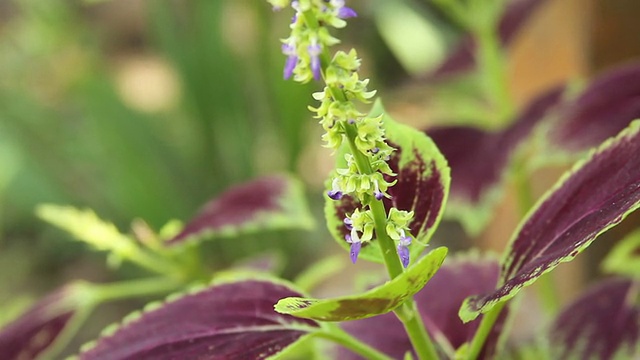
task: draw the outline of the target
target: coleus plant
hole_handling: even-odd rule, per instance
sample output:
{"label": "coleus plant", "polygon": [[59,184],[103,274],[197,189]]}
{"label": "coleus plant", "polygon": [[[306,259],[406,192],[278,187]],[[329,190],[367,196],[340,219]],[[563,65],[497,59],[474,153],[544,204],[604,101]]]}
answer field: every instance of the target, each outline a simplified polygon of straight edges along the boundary
{"label": "coleus plant", "polygon": [[[212,275],[198,258],[203,239],[222,240],[275,229],[311,228],[312,223],[299,182],[287,176],[272,176],[234,187],[210,202],[184,227],[171,222],[156,234],[147,227],[130,237],[98,218],[92,211],[49,205],[40,206],[38,215],[100,250],[109,251],[109,263],[132,262],[155,276],[113,284],[73,283],[53,292],[0,331],[0,351],[6,359],[55,358],[95,307],[110,300],[174,294],[152,303],[105,330],[97,340],[84,346],[76,356],[81,359],[230,359],[309,358],[316,350],[315,339],[329,340],[338,345],[325,350],[325,356],[342,359],[488,359],[504,356],[504,344],[509,341],[509,321],[519,309],[511,303],[523,289],[586,249],[599,235],[614,226],[640,206],[640,122],[631,122],[640,112],[640,66],[627,67],[599,77],[581,91],[569,92],[564,84],[548,91],[515,116],[499,131],[460,125],[423,131],[394,122],[378,100],[369,113],[361,112],[355,102],[368,103],[376,93],[367,90],[368,80],[360,80],[360,61],[355,50],[330,53],[329,48],[339,42],[328,30],[342,27],[357,13],[340,0],[268,0],[275,9],[294,8],[290,36],[282,41],[282,52],[287,56],[283,76],[301,82],[324,82],[325,88],[312,96],[320,103],[311,108],[323,128],[325,145],[333,149],[338,163],[327,184],[325,210],[327,229],[357,267],[363,260],[383,264],[389,278],[363,291],[331,298],[311,298],[309,276],[302,275],[294,282],[266,275],[269,261]],[[637,301],[639,265],[637,232],[632,234],[605,260],[604,271],[615,274],[560,311],[536,342],[513,351],[531,358],[631,358],[639,356],[640,312]],[[525,171],[544,163],[553,150],[575,165],[535,204],[523,201],[525,215],[501,258],[477,252],[448,255],[447,247],[427,247],[444,214],[453,213],[473,232],[480,231],[509,171]],[[475,33],[495,38],[478,40],[479,51],[496,51],[496,30],[510,12],[502,13],[503,2],[493,2],[481,16],[464,8],[485,5],[484,0],[438,2]],[[449,198],[454,211],[444,212]]]}

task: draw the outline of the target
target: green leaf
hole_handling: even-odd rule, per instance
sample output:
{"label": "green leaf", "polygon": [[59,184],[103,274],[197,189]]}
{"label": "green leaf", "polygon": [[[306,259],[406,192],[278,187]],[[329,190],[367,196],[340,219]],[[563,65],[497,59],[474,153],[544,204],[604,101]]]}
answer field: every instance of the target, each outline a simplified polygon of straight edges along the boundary
{"label": "green leaf", "polygon": [[[408,126],[395,122],[385,111],[380,101],[377,101],[371,113],[371,117],[383,114],[383,124],[388,144],[396,149],[388,162],[391,170],[398,175],[394,178],[398,182],[387,190],[392,199],[384,199],[385,209],[394,207],[400,210],[414,211],[415,215],[409,226],[412,234],[416,240],[411,246],[411,258],[416,260],[430,238],[440,221],[448,195],[451,178],[447,162],[433,141],[425,134]],[[325,214],[329,230],[337,242],[349,252],[350,244],[345,241],[345,237],[349,232],[343,222],[345,216],[361,206],[351,197],[347,195],[337,202],[326,197]],[[385,263],[376,238],[362,245],[359,258],[381,263]],[[338,168],[345,167],[344,158],[348,146],[343,146],[336,155]]]}
{"label": "green leaf", "polygon": [[441,266],[447,254],[447,248],[441,247],[430,252],[415,264],[407,269],[403,274],[384,284],[362,294],[328,299],[317,299],[294,297],[281,299],[275,306],[275,310],[280,313],[292,315],[298,317],[323,321],[341,321],[362,319],[386,313],[395,309],[416,293],[421,290]]}
{"label": "green leaf", "polygon": [[636,278],[640,277],[640,229],[638,229],[627,235],[614,247],[603,261],[601,265],[603,272],[628,276]]}
{"label": "green leaf", "polygon": [[51,204],[42,204],[37,207],[36,212],[37,216],[51,224],[63,229],[71,234],[79,240],[84,242],[101,251],[109,251],[122,259],[127,258],[133,253],[138,251],[138,247],[135,241],[129,237],[123,234],[113,224],[100,219],[91,209],[79,209],[69,206],[63,206]]}

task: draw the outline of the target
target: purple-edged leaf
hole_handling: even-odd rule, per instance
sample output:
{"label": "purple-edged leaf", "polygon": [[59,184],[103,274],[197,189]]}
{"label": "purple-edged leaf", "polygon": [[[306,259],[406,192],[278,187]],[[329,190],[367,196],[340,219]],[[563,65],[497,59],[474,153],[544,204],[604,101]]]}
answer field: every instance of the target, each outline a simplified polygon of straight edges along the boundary
{"label": "purple-edged leaf", "polygon": [[200,212],[175,236],[166,242],[170,246],[180,244],[189,241],[196,241],[206,238],[229,236],[237,234],[277,229],[290,229],[295,228],[310,229],[314,224],[308,210],[301,185],[298,181],[286,176],[271,176],[261,178],[229,189],[215,199],[206,204]]}
{"label": "purple-edged leaf", "polygon": [[[466,297],[479,292],[489,291],[495,288],[499,277],[500,265],[496,260],[488,259],[483,259],[475,256],[455,256],[446,262],[442,267],[423,289],[414,296],[421,315],[429,333],[436,342],[440,351],[447,358],[453,358],[454,351],[472,338],[479,324],[479,320],[464,324],[457,316],[458,309]],[[383,352],[393,358],[400,359],[406,351],[412,351],[412,346],[402,324],[394,314],[386,314],[377,317],[345,323],[343,328],[356,337]],[[493,331],[486,343],[482,358],[490,358],[495,352],[499,331]],[[362,358],[347,350],[341,348],[335,358],[348,360]],[[496,325],[496,329],[503,325],[506,316],[501,316]]]}
{"label": "purple-edged leaf", "polygon": [[380,286],[361,294],[328,299],[318,299],[291,297],[280,300],[275,307],[275,311],[300,317],[324,321],[343,321],[367,318],[389,312],[399,306],[416,293],[427,283],[441,266],[447,254],[447,248],[441,247],[430,252],[402,274]]}
{"label": "purple-edged leaf", "polygon": [[42,355],[54,356],[56,351],[65,345],[70,331],[74,330],[73,324],[83,320],[86,314],[84,310],[80,308],[78,291],[81,291],[81,285],[75,284],[66,286],[50,294],[38,302],[21,316],[0,330],[0,357],[7,360],[20,359],[34,359]]}
{"label": "purple-edged leaf", "polygon": [[433,128],[426,131],[438,147],[448,162],[451,169],[452,180],[448,207],[445,216],[455,217],[461,221],[469,233],[476,234],[481,231],[492,213],[491,208],[499,193],[499,186],[507,169],[511,159],[519,145],[528,138],[534,128],[561,100],[565,87],[560,85],[542,94],[533,101],[529,105],[508,128],[497,132],[491,132],[467,126],[456,126]]}
{"label": "purple-edged leaf", "polygon": [[630,122],[640,117],[640,63],[615,69],[595,78],[578,97],[563,108],[555,122],[551,123],[547,138],[555,148],[559,148],[569,152],[580,152],[596,146],[609,138],[614,136],[628,126]]}
{"label": "purple-edged leaf", "polygon": [[549,337],[554,358],[559,359],[568,359],[572,358],[605,360],[618,359],[640,359],[640,309],[637,302],[640,288],[638,283],[631,280],[619,278],[612,278],[604,281],[593,287],[559,314],[552,325]]}
{"label": "purple-edged leaf", "polygon": [[[521,28],[540,5],[547,0],[511,0],[508,5],[500,21],[498,31],[502,46],[507,46],[512,40]],[[447,76],[454,75],[471,70],[475,67],[476,61],[475,57],[476,53],[476,42],[470,37],[465,37],[458,46],[436,70],[432,73],[431,77],[437,78]]]}
{"label": "purple-edged leaf", "polygon": [[[384,199],[386,209],[394,207],[400,210],[414,211],[415,215],[409,226],[412,234],[416,239],[410,247],[412,260],[424,248],[420,243],[427,243],[441,219],[449,188],[450,178],[450,170],[445,159],[431,139],[423,133],[405,125],[397,123],[385,113],[382,104],[378,101],[371,112],[371,116],[377,116],[384,113],[383,122],[388,144],[396,149],[388,162],[393,172],[398,175],[394,178],[398,182],[387,190],[392,200]],[[341,200],[335,201],[326,197],[325,213],[328,227],[335,240],[348,251],[351,245],[345,241],[345,236],[350,233],[343,223],[345,217],[361,206],[350,196],[344,196]],[[363,244],[358,258],[384,263],[377,240],[369,242]],[[342,152],[336,156],[339,162],[338,167],[346,167],[342,161],[344,157]],[[341,151],[346,151],[345,145]]]}
{"label": "purple-edged leaf", "polygon": [[531,284],[540,276],[556,267],[559,263],[569,261],[593,242],[598,235],[621,222],[626,216],[640,206],[640,121],[636,121],[616,137],[609,140],[583,160],[575,165],[538,203],[519,226],[511,242],[502,265],[501,286],[491,293],[468,298],[460,311],[461,318],[466,321],[473,320],[481,313],[488,311],[496,304],[511,298],[522,288]]}
{"label": "purple-edged leaf", "polygon": [[138,360],[185,359],[263,359],[280,352],[305,336],[316,331],[319,327],[316,322],[277,313],[273,310],[273,305],[278,299],[289,296],[299,296],[300,294],[285,284],[263,280],[246,280],[237,282],[219,284],[184,295],[131,317],[113,333],[104,335],[93,344],[89,345],[80,355],[80,359],[134,359]]}

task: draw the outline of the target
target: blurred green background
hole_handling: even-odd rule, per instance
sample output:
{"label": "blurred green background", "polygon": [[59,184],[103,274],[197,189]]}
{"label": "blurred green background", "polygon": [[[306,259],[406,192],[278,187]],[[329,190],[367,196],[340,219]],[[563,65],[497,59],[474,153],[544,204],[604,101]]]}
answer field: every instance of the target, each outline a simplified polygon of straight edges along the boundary
{"label": "blurred green background", "polygon": [[[334,163],[329,152],[321,149],[320,130],[307,109],[318,84],[301,85],[282,80],[283,58],[278,40],[288,35],[289,12],[273,13],[265,0],[120,0],[102,1],[40,0],[0,0],[0,305],[6,309],[17,296],[36,297],[74,278],[103,281],[115,278],[105,270],[103,254],[89,252],[82,243],[69,241],[70,236],[36,219],[34,209],[37,204],[47,202],[91,208],[126,232],[134,219],[143,219],[156,230],[172,218],[186,220],[205,202],[229,186],[265,174],[288,172],[299,175],[306,183],[310,203],[318,221],[317,232],[279,233],[211,244],[207,256],[221,268],[241,257],[275,247],[291,255],[287,270],[290,274],[324,253],[338,250],[324,229],[321,206],[323,181]],[[640,54],[637,19],[640,8],[636,0],[549,0],[509,52],[509,86],[519,107],[539,91],[557,81],[582,76]],[[360,16],[338,33],[344,48],[355,46],[364,60],[363,73],[372,79],[371,88],[378,89],[392,113],[398,120],[422,127],[439,116],[429,102],[430,89],[421,75],[441,61],[460,35],[460,29],[446,21],[427,0],[351,1]],[[501,249],[518,220],[508,200],[499,209],[501,222],[490,227],[476,243],[485,248]],[[540,182],[540,193],[555,180],[556,173]],[[124,267],[117,276],[131,276],[132,270]],[[456,236],[448,236],[447,241],[456,242]]]}

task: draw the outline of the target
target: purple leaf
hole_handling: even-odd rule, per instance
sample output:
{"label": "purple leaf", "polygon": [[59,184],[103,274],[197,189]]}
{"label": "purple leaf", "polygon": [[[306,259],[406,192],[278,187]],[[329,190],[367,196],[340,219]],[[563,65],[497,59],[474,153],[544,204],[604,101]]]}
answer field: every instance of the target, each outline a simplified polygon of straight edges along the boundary
{"label": "purple leaf", "polygon": [[628,66],[615,69],[600,76],[591,82],[584,92],[562,109],[556,122],[551,124],[548,139],[556,147],[571,152],[580,152],[596,146],[608,138],[612,137],[628,126],[631,121],[640,117],[640,63],[636,63]]}
{"label": "purple leaf", "polygon": [[[547,0],[511,0],[508,5],[499,23],[498,31],[500,38],[501,44],[505,46],[509,45],[520,29],[539,6]],[[476,49],[476,43],[472,37],[468,36],[462,40],[458,46],[449,56],[430,76],[436,78],[454,75],[471,70],[475,67],[476,61],[475,57]]]}
{"label": "purple leaf", "polygon": [[[411,258],[415,260],[417,253],[424,249],[420,242],[427,243],[440,220],[448,192],[450,179],[449,170],[446,161],[432,140],[419,131],[407,126],[397,123],[385,113],[383,121],[388,144],[396,149],[388,162],[391,170],[398,175],[393,179],[398,180],[396,184],[387,190],[392,199],[385,199],[384,204],[387,209],[394,207],[400,210],[414,211],[415,215],[409,226],[412,234],[417,241],[410,246]],[[343,222],[346,216],[361,206],[350,196],[346,195],[337,201],[326,199],[325,213],[329,229],[337,242],[346,249],[350,251],[350,244],[345,240],[345,236],[350,234],[348,228]],[[358,257],[372,261],[384,262],[376,239],[372,241],[363,243]],[[377,102],[370,116],[377,116],[384,113],[381,103]],[[342,153],[336,155],[338,159],[343,159]],[[339,163],[338,167],[345,167]]]}
{"label": "purple leaf", "polygon": [[311,228],[313,221],[308,211],[300,183],[286,176],[272,176],[261,178],[245,184],[233,187],[205,205],[195,218],[190,221],[179,234],[167,241],[168,246],[181,244],[187,241],[196,241],[206,237],[227,236],[239,233],[262,231],[269,229]]}
{"label": "purple leaf", "polygon": [[637,303],[637,298],[639,294],[639,284],[627,279],[617,278],[612,278],[599,283],[562,311],[555,320],[552,326],[549,338],[555,357],[559,359],[578,358],[585,359],[590,358],[602,360],[619,359],[639,359],[638,343],[640,339],[640,309]]}
{"label": "purple leaf", "polygon": [[263,280],[248,280],[239,282],[220,284],[181,296],[160,306],[144,312],[132,320],[127,321],[111,334],[104,335],[91,347],[80,353],[80,359],[111,359],[115,360],[134,359],[140,360],[149,359],[263,359],[282,351],[305,335],[314,332],[319,326],[313,321],[276,313],[273,309],[273,304],[283,297],[301,295],[286,285]]}
{"label": "purple leaf", "polygon": [[491,191],[498,187],[513,155],[520,144],[529,136],[533,129],[560,101],[565,89],[563,85],[547,91],[532,101],[509,127],[499,132],[490,132],[466,126],[455,126],[435,128],[426,131],[436,144],[449,163],[452,179],[450,197],[450,203],[446,215],[459,218],[471,234],[476,234],[482,229],[491,211],[485,208],[489,206]]}
{"label": "purple leaf", "polygon": [[[472,294],[493,290],[497,284],[500,269],[498,261],[487,259],[481,259],[474,255],[472,256],[458,256],[446,261],[442,267],[420,292],[414,297],[426,327],[429,333],[439,346],[440,350],[450,358],[456,349],[472,338],[479,324],[479,320],[464,324],[457,316],[458,309],[465,298]],[[345,323],[343,328],[356,337],[394,358],[401,359],[406,351],[411,351],[412,347],[401,323],[394,314],[386,314],[377,317]],[[489,358],[495,353],[499,331],[494,331],[487,342],[483,356]],[[335,358],[344,359],[360,359],[360,357],[341,347]],[[503,325],[506,318],[506,311],[497,322],[496,328]]]}
{"label": "purple leaf", "polygon": [[583,160],[575,165],[538,203],[520,225],[513,238],[502,266],[500,287],[490,293],[468,298],[460,311],[461,318],[466,321],[473,320],[481,313],[488,311],[496,304],[511,298],[522,288],[531,284],[540,276],[556,267],[559,263],[569,261],[593,242],[598,235],[621,222],[626,216],[640,206],[640,133],[640,121],[634,123],[615,138],[609,140]]}
{"label": "purple leaf", "polygon": [[2,359],[33,359],[53,349],[64,336],[66,332],[72,328],[71,324],[84,318],[85,312],[79,311],[78,294],[81,285],[76,284],[66,286],[50,294],[38,302],[20,317],[0,330],[0,352]]}

